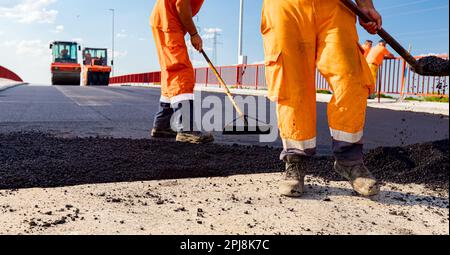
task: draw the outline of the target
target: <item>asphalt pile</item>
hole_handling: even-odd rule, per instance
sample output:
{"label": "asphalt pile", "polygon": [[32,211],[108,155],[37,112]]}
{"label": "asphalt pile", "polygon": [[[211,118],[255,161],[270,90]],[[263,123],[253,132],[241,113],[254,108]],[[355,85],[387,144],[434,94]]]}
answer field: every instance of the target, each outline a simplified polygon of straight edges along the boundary
{"label": "asphalt pile", "polygon": [[449,61],[449,60],[444,59],[434,56],[428,56],[418,60],[418,65],[423,66],[423,70],[427,73],[437,74],[437,76],[448,76],[450,72]]}
{"label": "asphalt pile", "polygon": [[[279,161],[279,149],[257,146],[221,145],[217,144],[203,145],[194,145],[144,139],[139,140],[104,138],[61,138],[41,133],[9,133],[0,135],[0,189],[42,188],[72,186],[74,185],[190,178],[229,176],[239,174],[272,173],[283,172],[284,164]],[[449,139],[423,144],[392,148],[378,148],[366,154],[366,161],[369,167],[381,181],[404,184],[411,183],[424,184],[432,188],[448,190],[449,174]],[[312,175],[332,181],[343,179],[332,171],[333,161],[332,157],[317,157],[304,162]]]}

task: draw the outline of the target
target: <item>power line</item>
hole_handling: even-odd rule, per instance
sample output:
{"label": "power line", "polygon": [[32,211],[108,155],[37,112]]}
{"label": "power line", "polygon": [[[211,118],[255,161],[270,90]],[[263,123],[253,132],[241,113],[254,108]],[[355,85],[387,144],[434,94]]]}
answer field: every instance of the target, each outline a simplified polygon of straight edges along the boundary
{"label": "power line", "polygon": [[218,63],[218,51],[217,46],[222,43],[218,41],[218,37],[222,35],[216,30],[218,29],[214,29],[213,34],[213,58],[215,63]]}

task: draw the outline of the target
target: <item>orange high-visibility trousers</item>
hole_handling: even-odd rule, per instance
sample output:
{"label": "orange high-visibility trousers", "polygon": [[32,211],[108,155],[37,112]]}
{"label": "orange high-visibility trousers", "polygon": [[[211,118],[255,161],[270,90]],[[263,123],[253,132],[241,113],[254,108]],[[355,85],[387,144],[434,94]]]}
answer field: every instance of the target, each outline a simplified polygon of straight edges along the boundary
{"label": "orange high-visibility trousers", "polygon": [[285,151],[295,151],[307,154],[314,154],[316,146],[316,89],[316,66],[329,83],[334,93],[331,101],[328,106],[329,125],[333,139],[338,144],[358,144],[362,143],[368,95],[374,91],[374,85],[370,70],[361,50],[356,27],[356,17],[337,0],[264,0],[261,28],[264,42],[266,73],[267,82],[269,87],[269,98],[278,104],[277,108],[280,131]]}
{"label": "orange high-visibility trousers", "polygon": [[[174,104],[188,100],[193,100],[194,96],[193,94],[195,83],[195,75],[193,67],[189,57],[188,50],[185,40],[186,31],[179,18],[176,8],[176,0],[157,0],[151,16],[150,24],[151,23],[153,35],[157,50],[161,71],[161,102]],[[204,0],[191,0],[192,12],[194,16],[199,12]]]}
{"label": "orange high-visibility trousers", "polygon": [[161,68],[161,102],[175,104],[181,101],[189,100],[193,100],[193,95],[195,83],[195,75],[193,67],[189,57],[188,50],[184,38],[184,33],[180,32],[164,32],[153,27],[153,34],[157,49],[159,61]]}
{"label": "orange high-visibility trousers", "polygon": [[369,65],[371,72],[374,82],[374,84],[377,84],[378,80],[379,65],[375,64],[369,64]]}

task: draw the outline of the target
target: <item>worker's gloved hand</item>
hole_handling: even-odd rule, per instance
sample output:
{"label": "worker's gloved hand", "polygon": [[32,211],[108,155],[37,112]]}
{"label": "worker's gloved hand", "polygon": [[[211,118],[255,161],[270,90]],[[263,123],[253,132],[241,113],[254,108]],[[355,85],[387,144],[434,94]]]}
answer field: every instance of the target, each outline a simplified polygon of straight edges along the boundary
{"label": "worker's gloved hand", "polygon": [[195,34],[197,35],[191,36],[191,43],[194,48],[198,51],[199,51],[199,52],[203,50],[203,41],[199,34]]}
{"label": "worker's gloved hand", "polygon": [[375,22],[370,22],[366,23],[361,18],[360,21],[361,26],[371,34],[376,34],[382,27],[382,18],[380,14],[378,12],[373,5],[372,1],[357,1],[358,4],[362,11],[372,18]]}

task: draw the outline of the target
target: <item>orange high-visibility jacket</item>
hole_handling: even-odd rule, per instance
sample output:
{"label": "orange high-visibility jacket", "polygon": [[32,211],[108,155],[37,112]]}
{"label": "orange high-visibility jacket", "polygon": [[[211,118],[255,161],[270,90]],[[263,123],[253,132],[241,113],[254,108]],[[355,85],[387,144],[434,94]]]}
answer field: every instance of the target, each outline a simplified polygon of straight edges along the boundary
{"label": "orange high-visibility jacket", "polygon": [[371,47],[368,45],[364,44],[363,46],[362,44],[363,53],[365,58],[367,58],[367,57],[369,54],[372,48],[373,47]]}
{"label": "orange high-visibility jacket", "polygon": [[[157,0],[154,10],[151,17],[151,24],[153,28],[156,28],[162,31],[169,32],[174,32],[185,31],[185,30],[180,20],[178,13],[176,9],[176,2],[179,0]],[[196,16],[200,10],[203,4],[204,0],[191,0],[192,14],[194,16]]]}
{"label": "orange high-visibility jacket", "polygon": [[387,48],[385,46],[381,45],[377,45],[371,50],[367,57],[367,62],[370,64],[374,64],[378,66],[379,66],[383,63],[384,59],[386,56],[391,54]]}

